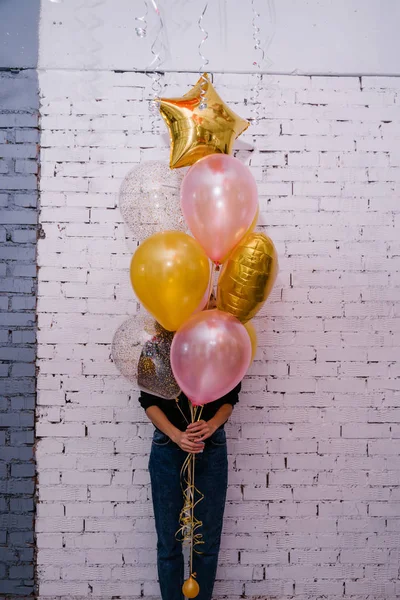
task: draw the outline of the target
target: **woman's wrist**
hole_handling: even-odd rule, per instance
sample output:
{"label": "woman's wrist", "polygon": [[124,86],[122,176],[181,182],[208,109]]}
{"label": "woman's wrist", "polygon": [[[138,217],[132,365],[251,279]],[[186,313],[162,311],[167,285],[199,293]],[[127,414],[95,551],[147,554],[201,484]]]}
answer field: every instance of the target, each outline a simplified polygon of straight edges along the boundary
{"label": "woman's wrist", "polygon": [[211,430],[212,434],[218,429],[219,425],[218,422],[217,424],[214,417],[208,421],[208,424]]}
{"label": "woman's wrist", "polygon": [[177,443],[178,440],[180,435],[182,432],[177,428],[173,426],[172,425],[172,430],[169,435],[169,436],[172,441],[172,442]]}
{"label": "woman's wrist", "polygon": [[209,426],[211,426],[213,433],[222,425],[227,421],[232,412],[232,406],[229,404],[224,404],[217,412],[208,422]]}

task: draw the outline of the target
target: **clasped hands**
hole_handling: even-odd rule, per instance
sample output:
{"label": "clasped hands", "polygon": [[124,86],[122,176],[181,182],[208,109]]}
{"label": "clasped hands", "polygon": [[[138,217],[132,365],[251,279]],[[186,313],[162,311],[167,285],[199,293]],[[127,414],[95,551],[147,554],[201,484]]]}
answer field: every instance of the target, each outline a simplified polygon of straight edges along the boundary
{"label": "clasped hands", "polygon": [[183,451],[194,454],[202,452],[204,448],[204,440],[208,439],[216,430],[218,428],[210,421],[199,420],[188,425],[186,431],[178,433],[175,442]]}

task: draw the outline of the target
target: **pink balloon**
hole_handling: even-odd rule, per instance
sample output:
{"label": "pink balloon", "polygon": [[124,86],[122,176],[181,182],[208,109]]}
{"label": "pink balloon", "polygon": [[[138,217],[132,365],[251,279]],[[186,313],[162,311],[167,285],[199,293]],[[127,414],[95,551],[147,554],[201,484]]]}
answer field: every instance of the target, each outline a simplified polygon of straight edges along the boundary
{"label": "pink balloon", "polygon": [[211,277],[207,288],[199,304],[193,313],[194,314],[198,313],[206,308],[209,302],[210,296],[211,294],[212,280]]}
{"label": "pink balloon", "polygon": [[254,219],[258,205],[258,199],[256,182],[249,169],[237,159],[229,155],[221,154],[214,154],[201,159],[192,166],[184,178],[181,188],[181,205],[184,217],[192,233],[210,258],[217,263],[221,263],[244,235]]}
{"label": "pink balloon", "polygon": [[251,344],[249,336],[244,326],[234,317],[225,312],[215,309],[193,315],[175,334],[171,347],[171,367],[177,383],[194,405],[202,405],[213,401],[222,397],[235,387],[243,378],[249,366],[251,355]]}

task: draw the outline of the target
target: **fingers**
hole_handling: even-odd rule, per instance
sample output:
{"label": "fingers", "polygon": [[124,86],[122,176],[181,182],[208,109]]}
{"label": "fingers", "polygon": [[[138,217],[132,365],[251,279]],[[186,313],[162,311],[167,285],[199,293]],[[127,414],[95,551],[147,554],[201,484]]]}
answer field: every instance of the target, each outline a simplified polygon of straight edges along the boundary
{"label": "fingers", "polygon": [[187,432],[188,438],[191,440],[198,440],[208,433],[208,431],[209,431],[207,426],[206,426],[200,430],[198,430],[194,432]]}
{"label": "fingers", "polygon": [[198,441],[198,440],[194,441],[190,439],[187,433],[185,433],[182,437],[180,445],[182,449],[183,450],[187,452],[193,453],[197,453],[201,452],[204,448],[204,443]]}
{"label": "fingers", "polygon": [[200,433],[205,431],[208,427],[207,423],[204,422],[192,428],[191,429],[187,428],[186,433],[191,436],[200,434]]}
{"label": "fingers", "polygon": [[181,448],[185,451],[191,453],[198,453],[202,452],[204,448],[204,444],[202,443],[193,443],[195,442],[185,441],[187,442],[182,442]]}
{"label": "fingers", "polygon": [[193,435],[199,432],[199,431],[203,431],[203,430],[208,428],[208,427],[207,423],[203,423],[196,427],[197,428],[187,429],[186,432],[188,434]]}
{"label": "fingers", "polygon": [[188,452],[190,454],[200,454],[200,452],[203,452],[203,448],[202,448],[199,450],[194,450],[193,448],[189,448],[189,446],[182,446],[182,449],[184,452]]}
{"label": "fingers", "polygon": [[206,423],[204,420],[200,420],[189,424],[187,428],[187,431],[191,431],[191,432],[195,431],[199,428],[203,427]]}

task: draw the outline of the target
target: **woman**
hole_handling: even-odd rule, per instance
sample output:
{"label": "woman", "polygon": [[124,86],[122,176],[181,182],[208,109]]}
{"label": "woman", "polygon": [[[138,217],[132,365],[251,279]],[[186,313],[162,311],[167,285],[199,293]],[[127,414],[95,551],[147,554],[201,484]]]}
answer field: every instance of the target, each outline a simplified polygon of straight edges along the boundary
{"label": "woman", "polygon": [[196,454],[195,473],[196,487],[204,494],[204,498],[196,507],[196,517],[204,524],[198,532],[202,534],[204,543],[199,546],[200,554],[194,553],[193,570],[200,587],[199,600],[211,600],[217,567],[227,486],[227,452],[224,425],[232,413],[233,406],[237,403],[241,385],[241,383],[225,396],[204,406],[201,420],[191,424],[189,402],[184,393],[175,401],[161,399],[145,392],[141,392],[139,401],[155,427],[149,465],[156,529],[158,538],[157,551],[158,571],[162,600],[183,600],[182,587],[184,579],[184,563],[181,542],[176,539],[176,533],[179,528],[179,517],[183,504],[183,499],[180,478],[181,467],[188,453]]}

